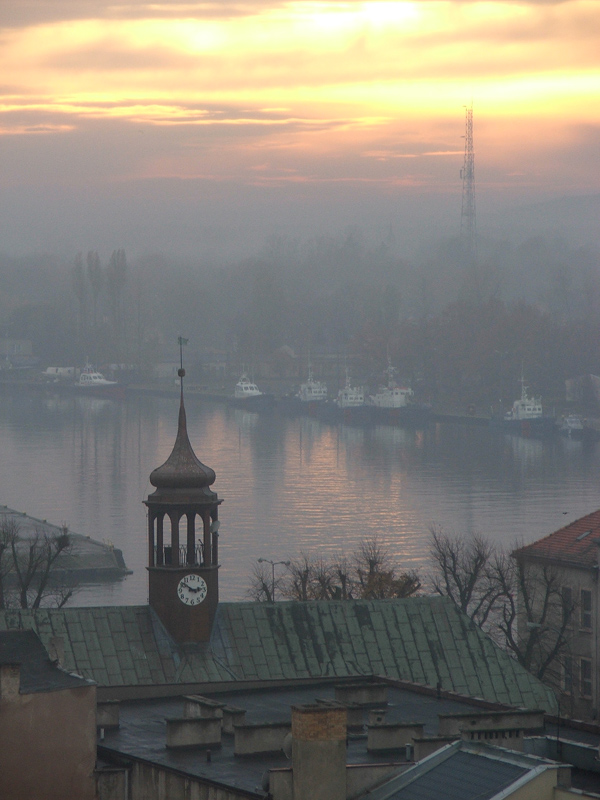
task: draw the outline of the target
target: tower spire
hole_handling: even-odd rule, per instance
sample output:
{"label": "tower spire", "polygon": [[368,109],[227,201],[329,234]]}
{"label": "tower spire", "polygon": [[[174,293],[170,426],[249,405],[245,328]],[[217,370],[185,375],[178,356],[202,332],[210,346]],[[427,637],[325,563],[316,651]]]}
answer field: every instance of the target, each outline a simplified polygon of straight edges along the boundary
{"label": "tower spire", "polygon": [[148,548],[149,602],[170,635],[179,643],[204,642],[209,640],[218,602],[218,508],[221,501],[211,487],[216,478],[215,472],[198,459],[189,440],[183,394],[183,379],[185,375],[182,358],[182,348],[188,341],[179,336],[181,394],[177,433],[172,452],[164,464],[151,471],[150,482],[156,489],[145,501],[148,511]]}

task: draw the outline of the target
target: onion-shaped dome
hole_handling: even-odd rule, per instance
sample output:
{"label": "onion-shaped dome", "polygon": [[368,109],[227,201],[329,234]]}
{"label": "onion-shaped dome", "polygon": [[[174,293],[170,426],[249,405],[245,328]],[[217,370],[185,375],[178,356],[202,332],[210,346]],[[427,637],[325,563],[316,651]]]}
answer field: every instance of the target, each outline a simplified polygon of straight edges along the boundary
{"label": "onion-shaped dome", "polygon": [[196,457],[188,437],[185,411],[182,394],[180,405],[177,436],[172,452],[166,462],[152,471],[149,479],[151,484],[158,489],[203,489],[213,484],[216,479],[216,474],[211,468],[205,465]]}

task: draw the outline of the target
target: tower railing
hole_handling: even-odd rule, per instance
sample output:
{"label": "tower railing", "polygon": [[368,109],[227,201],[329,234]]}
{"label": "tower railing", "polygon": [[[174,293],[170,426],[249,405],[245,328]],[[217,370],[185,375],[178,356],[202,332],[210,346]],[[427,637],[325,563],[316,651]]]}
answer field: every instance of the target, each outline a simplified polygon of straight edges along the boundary
{"label": "tower railing", "polygon": [[[180,544],[178,548],[178,560],[177,565],[182,566],[190,565],[201,566],[205,566],[204,551],[204,547],[203,543],[197,543],[193,549],[189,551],[186,544]],[[164,545],[161,548],[154,546],[154,564],[157,566],[172,566],[176,565],[173,555],[173,549],[171,545]]]}

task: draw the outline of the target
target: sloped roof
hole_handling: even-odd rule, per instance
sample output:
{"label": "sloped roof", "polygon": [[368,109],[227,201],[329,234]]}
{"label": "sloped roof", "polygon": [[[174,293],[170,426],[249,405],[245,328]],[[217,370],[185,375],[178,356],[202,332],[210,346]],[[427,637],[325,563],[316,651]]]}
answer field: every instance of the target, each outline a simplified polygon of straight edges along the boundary
{"label": "sloped roof", "polygon": [[77,675],[70,674],[51,661],[47,652],[39,638],[33,630],[0,631],[0,665],[15,664],[20,665],[20,693],[25,694],[30,694],[38,692],[48,692],[89,686],[90,682]]}
{"label": "sloped roof", "polygon": [[600,509],[573,522],[549,535],[515,551],[515,556],[520,557],[542,559],[555,561],[586,568],[594,568],[598,563],[598,543],[600,539]]}
{"label": "sloped roof", "polygon": [[351,677],[379,675],[426,685],[494,702],[530,708],[550,709],[556,704],[548,689],[499,648],[445,597],[423,597],[398,600],[330,602],[220,603],[210,644],[176,648],[149,607],[77,608],[3,611],[0,615],[0,629],[34,628],[45,644],[54,636],[62,636],[65,647],[65,668],[74,670],[104,686],[128,686]]}
{"label": "sloped roof", "polygon": [[479,743],[475,745],[457,741],[417,763],[401,774],[393,777],[378,787],[361,795],[364,800],[439,800],[491,800],[495,798],[505,797],[505,792],[514,791],[547,769],[557,770],[558,764],[538,757],[509,751]]}

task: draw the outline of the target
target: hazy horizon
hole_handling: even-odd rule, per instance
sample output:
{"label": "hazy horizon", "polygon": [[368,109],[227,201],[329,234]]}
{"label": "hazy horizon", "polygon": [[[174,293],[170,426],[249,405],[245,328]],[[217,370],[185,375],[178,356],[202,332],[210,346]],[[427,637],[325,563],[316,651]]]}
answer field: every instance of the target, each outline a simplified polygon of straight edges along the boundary
{"label": "hazy horizon", "polygon": [[[600,186],[599,6],[590,0],[523,0],[519,2],[366,0],[299,2],[276,0],[163,4],[132,0],[115,6],[103,0],[23,1],[0,8],[0,65],[2,72],[0,119],[0,251],[13,255],[46,251],[66,260],[79,250],[124,248],[133,256],[166,251],[186,260],[201,257],[229,261],[260,250],[270,236],[304,239],[358,225],[371,236],[388,229],[408,257],[436,238],[458,234],[466,106],[473,103],[478,227],[482,236],[533,235],[554,230],[584,244],[600,243],[597,223]],[[583,218],[573,208],[588,197],[595,206]]]}

